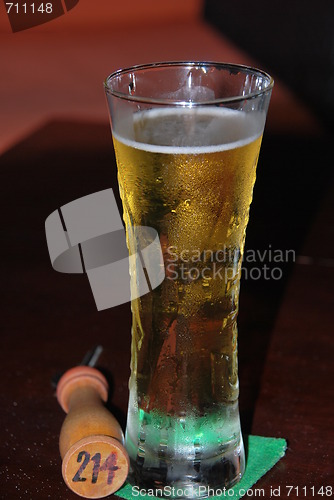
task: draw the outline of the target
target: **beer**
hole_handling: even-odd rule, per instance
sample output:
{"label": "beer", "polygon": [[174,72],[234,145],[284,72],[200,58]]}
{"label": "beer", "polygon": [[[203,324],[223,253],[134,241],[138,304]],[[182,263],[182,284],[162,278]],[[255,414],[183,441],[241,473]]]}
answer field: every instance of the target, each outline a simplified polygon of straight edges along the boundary
{"label": "beer", "polygon": [[[158,232],[164,258],[165,278],[161,285],[147,294],[132,301],[133,322],[130,397],[126,440],[132,468],[132,480],[142,486],[180,485],[184,487],[197,487],[202,484],[222,486],[221,477],[228,487],[240,477],[244,467],[238,408],[237,341],[237,318],[241,262],[265,114],[258,112],[250,114],[217,107],[203,107],[163,108],[137,112],[133,116],[133,122],[121,124],[113,134],[118,168],[118,175],[130,254],[137,253],[137,242],[132,228],[136,226],[151,226]],[[130,270],[132,287],[136,287],[136,268],[134,264]]]}

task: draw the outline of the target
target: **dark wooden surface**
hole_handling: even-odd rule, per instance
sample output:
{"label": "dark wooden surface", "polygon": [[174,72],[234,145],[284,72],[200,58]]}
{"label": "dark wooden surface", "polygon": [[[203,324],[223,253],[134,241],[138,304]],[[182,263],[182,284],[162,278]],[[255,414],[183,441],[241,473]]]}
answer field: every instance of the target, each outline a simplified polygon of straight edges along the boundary
{"label": "dark wooden surface", "polygon": [[[79,363],[87,350],[99,342],[105,347],[98,366],[108,375],[111,386],[110,406],[124,427],[127,409],[130,350],[130,306],[126,305],[100,312],[96,310],[87,278],[83,275],[58,274],[51,268],[44,233],[44,221],[50,213],[65,203],[107,187],[116,187],[116,173],[108,124],[94,125],[79,123],[50,123],[0,157],[2,177],[2,248],[1,271],[3,287],[0,380],[1,435],[0,458],[0,499],[75,499],[62,480],[58,441],[60,427],[65,416],[55,399],[51,381],[53,375]],[[288,498],[287,485],[295,487],[289,498],[311,498],[314,486],[316,499],[320,487],[334,486],[333,458],[334,438],[333,424],[334,376],[333,354],[334,262],[333,188],[331,177],[330,140],[326,138],[286,138],[265,136],[247,239],[247,248],[260,249],[295,249],[298,261],[279,264],[283,275],[281,280],[243,280],[239,324],[239,368],[241,393],[240,402],[243,431],[266,436],[286,437],[289,446],[285,457],[254,488],[262,488],[267,499],[272,488],[280,488],[280,498]],[[320,166],[318,150],[322,149]]]}
{"label": "dark wooden surface", "polygon": [[[269,475],[261,480],[259,484],[268,491],[271,485],[275,488],[281,485],[282,496],[288,492],[288,485],[299,486],[299,497],[305,497],[303,487],[306,487],[307,498],[311,498],[315,487],[316,497],[321,498],[322,487],[334,486],[334,434],[333,430],[334,414],[334,366],[333,362],[334,342],[333,314],[334,300],[334,191],[333,186],[328,192],[303,248],[303,254],[298,257],[288,284],[271,337],[261,384],[260,394],[256,404],[252,431],[257,434],[284,437],[288,439],[288,448],[286,456]],[[297,489],[292,491],[297,498]]]}

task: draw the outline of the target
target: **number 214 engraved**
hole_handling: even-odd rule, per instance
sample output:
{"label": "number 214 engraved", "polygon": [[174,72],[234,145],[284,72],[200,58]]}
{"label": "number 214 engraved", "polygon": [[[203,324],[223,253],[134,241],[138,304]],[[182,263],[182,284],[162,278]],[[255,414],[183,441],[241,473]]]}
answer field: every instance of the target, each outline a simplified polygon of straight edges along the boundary
{"label": "number 214 engraved", "polygon": [[89,462],[93,462],[92,480],[91,481],[94,485],[97,481],[99,472],[108,471],[107,484],[111,485],[113,480],[115,471],[120,468],[116,465],[117,457],[116,453],[110,453],[101,467],[101,453],[95,453],[92,458],[89,453],[85,451],[81,451],[78,455],[77,460],[78,463],[82,462],[78,470],[72,479],[73,482],[80,482],[85,481],[88,479],[81,476],[83,472],[87,466]]}

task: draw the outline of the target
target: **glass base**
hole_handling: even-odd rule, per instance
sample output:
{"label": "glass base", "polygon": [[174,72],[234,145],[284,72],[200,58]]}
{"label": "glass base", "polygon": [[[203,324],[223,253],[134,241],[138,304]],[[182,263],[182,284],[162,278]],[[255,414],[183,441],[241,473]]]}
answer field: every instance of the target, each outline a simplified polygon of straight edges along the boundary
{"label": "glass base", "polygon": [[134,406],[129,406],[129,413],[126,436],[126,445],[130,460],[130,472],[127,480],[132,484],[136,491],[145,490],[144,494],[170,498],[202,498],[222,494],[224,490],[230,488],[240,480],[245,468],[245,456],[239,421],[238,402],[228,405],[221,405],[214,413],[201,417],[174,417],[166,416],[153,412],[149,414],[142,411],[134,411]]}

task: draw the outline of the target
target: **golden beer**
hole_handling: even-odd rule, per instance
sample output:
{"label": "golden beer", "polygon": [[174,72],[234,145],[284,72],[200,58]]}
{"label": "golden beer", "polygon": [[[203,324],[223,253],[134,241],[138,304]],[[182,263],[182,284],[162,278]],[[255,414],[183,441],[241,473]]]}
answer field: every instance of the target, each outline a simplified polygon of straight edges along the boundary
{"label": "golden beer", "polygon": [[[133,123],[121,125],[113,135],[118,169],[118,176],[130,255],[138,252],[133,227],[150,226],[158,232],[164,258],[165,280],[150,293],[132,301],[133,316],[130,397],[126,440],[132,468],[132,481],[141,485],[180,485],[184,487],[205,484],[220,486],[233,484],[240,476],[244,467],[238,408],[237,333],[236,319],[238,310],[239,285],[246,227],[248,220],[264,121],[262,112],[250,114],[223,108],[202,106],[194,108],[163,108],[133,113]],[[136,287],[136,268],[134,264],[130,270],[132,287]]]}

